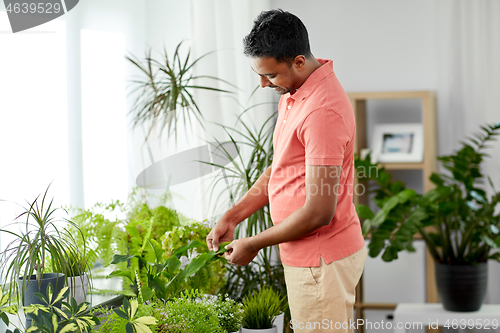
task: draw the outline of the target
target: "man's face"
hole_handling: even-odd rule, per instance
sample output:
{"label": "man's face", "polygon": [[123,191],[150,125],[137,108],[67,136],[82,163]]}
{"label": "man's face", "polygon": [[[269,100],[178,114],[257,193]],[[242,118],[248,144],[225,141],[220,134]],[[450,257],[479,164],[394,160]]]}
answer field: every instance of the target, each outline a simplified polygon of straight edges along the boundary
{"label": "man's face", "polygon": [[284,62],[278,62],[274,57],[255,57],[251,59],[252,70],[260,76],[260,84],[262,88],[269,87],[274,89],[277,93],[281,95],[292,92],[298,88],[298,84],[297,83],[298,79],[294,70],[293,63],[291,64]]}

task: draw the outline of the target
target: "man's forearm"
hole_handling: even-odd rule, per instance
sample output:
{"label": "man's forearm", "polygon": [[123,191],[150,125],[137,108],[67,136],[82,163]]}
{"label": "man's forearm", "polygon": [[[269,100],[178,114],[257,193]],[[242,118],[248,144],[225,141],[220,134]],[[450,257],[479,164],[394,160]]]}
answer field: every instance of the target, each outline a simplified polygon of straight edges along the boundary
{"label": "man's forearm", "polygon": [[268,190],[268,185],[271,172],[271,166],[262,173],[262,174],[254,184],[247,192],[244,196],[239,199],[224,215],[222,219],[227,221],[234,225],[238,224],[269,203]]}
{"label": "man's forearm", "polygon": [[331,222],[333,216],[314,211],[305,206],[302,206],[284,220],[268,229],[256,235],[251,237],[251,243],[253,248],[257,250],[265,247],[274,245],[285,242],[291,241],[308,235]]}

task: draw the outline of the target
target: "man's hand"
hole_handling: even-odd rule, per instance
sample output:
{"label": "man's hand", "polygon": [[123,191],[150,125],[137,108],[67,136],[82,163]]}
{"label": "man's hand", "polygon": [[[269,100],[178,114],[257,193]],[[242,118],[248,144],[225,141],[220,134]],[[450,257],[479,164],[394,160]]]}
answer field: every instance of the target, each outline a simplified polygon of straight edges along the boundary
{"label": "man's hand", "polygon": [[206,242],[209,250],[219,251],[219,243],[230,242],[234,239],[233,238],[235,226],[230,223],[223,220],[220,220],[216,225],[211,231],[206,238]]}
{"label": "man's hand", "polygon": [[253,247],[252,243],[250,238],[244,238],[233,241],[225,247],[229,252],[224,253],[225,258],[230,264],[242,266],[246,265],[252,261],[255,258],[259,251],[259,249]]}

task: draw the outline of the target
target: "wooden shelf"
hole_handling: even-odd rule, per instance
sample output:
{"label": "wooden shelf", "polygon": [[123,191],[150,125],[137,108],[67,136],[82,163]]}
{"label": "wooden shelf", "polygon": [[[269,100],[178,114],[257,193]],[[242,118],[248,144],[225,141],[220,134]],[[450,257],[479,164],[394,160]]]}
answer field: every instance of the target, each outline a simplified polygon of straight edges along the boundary
{"label": "wooden shelf", "polygon": [[[422,121],[424,135],[424,151],[423,162],[417,163],[379,163],[379,166],[383,166],[388,170],[422,170],[423,191],[426,192],[433,188],[434,184],[429,179],[432,173],[437,171],[437,137],[436,96],[434,92],[430,91],[401,91],[399,92],[360,92],[348,93],[353,109],[356,121],[356,137],[354,145],[354,151],[359,156],[362,149],[367,148],[367,131],[368,127],[366,114],[367,110],[367,100],[380,100],[419,99],[421,103]],[[364,309],[395,309],[396,304],[378,303],[364,303],[363,296],[362,279],[356,288],[356,292],[357,298],[354,306],[357,311],[357,318],[364,318]],[[426,296],[427,302],[438,302],[438,297],[434,279],[434,262],[427,249],[426,254]],[[361,196],[355,196],[354,201],[358,203],[368,204],[368,196],[366,193]],[[364,333],[364,327],[358,327],[358,333]],[[416,240],[422,237],[415,237]]]}
{"label": "wooden shelf", "polygon": [[386,170],[422,170],[425,168],[425,164],[422,162],[418,163],[379,163],[379,167],[385,167]]}

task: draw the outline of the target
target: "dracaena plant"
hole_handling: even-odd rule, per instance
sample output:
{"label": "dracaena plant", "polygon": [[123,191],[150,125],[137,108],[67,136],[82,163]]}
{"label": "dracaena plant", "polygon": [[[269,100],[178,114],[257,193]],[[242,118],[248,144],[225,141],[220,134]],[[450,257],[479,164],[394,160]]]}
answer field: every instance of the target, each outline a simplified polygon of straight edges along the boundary
{"label": "dracaena plant", "polygon": [[[500,192],[491,179],[483,174],[481,165],[491,142],[500,134],[500,123],[492,125],[482,126],[480,131],[463,143],[461,148],[453,154],[437,158],[448,173],[433,173],[430,180],[435,184],[435,188],[422,195],[406,188],[404,183],[391,180],[390,174],[370,162],[369,156],[364,160],[357,158],[356,165],[359,181],[373,181],[377,184],[374,201],[380,209],[376,214],[365,205],[358,204],[356,208],[359,216],[364,219],[363,230],[365,234],[371,233],[371,240],[369,246],[369,256],[376,257],[382,252],[382,259],[386,261],[397,259],[398,252],[406,250],[414,251],[412,244],[413,238],[417,232],[421,235],[436,262],[453,265],[476,264],[492,259],[500,261],[500,214],[494,212],[500,202]],[[491,185],[491,195],[485,188]]]}
{"label": "dracaena plant", "polygon": [[[15,238],[5,249],[0,260],[0,267],[2,267],[4,283],[9,283],[11,295],[19,295],[23,300],[28,281],[33,275],[38,280],[42,279],[43,273],[48,271],[43,263],[50,262],[51,269],[60,272],[70,272],[74,269],[66,255],[69,251],[78,252],[75,240],[72,233],[65,227],[61,227],[60,223],[67,226],[72,224],[75,232],[79,232],[78,227],[70,220],[58,216],[60,209],[53,207],[53,199],[49,201],[47,196],[50,185],[42,196],[39,196],[32,202],[23,207],[23,212],[17,216],[14,222],[5,228],[0,229],[0,231],[9,234]],[[20,231],[17,233],[10,230],[12,226],[18,226]],[[24,281],[19,289],[17,281],[20,277]]]}
{"label": "dracaena plant", "polygon": [[193,118],[203,127],[203,115],[193,95],[194,90],[208,90],[216,92],[231,93],[231,91],[212,86],[195,84],[196,79],[209,79],[217,82],[222,82],[234,87],[232,84],[219,78],[207,75],[192,75],[193,67],[202,59],[211,53],[207,53],[191,61],[191,54],[190,49],[185,57],[180,55],[181,42],[177,46],[171,59],[164,49],[162,60],[156,60],[152,58],[151,49],[147,52],[144,61],[133,56],[125,58],[141,71],[141,79],[133,80],[132,84],[134,88],[132,93],[139,91],[138,96],[131,111],[134,127],[145,124],[148,126],[148,136],[153,128],[167,129],[168,134],[177,134],[176,125],[179,118],[190,124]]}

